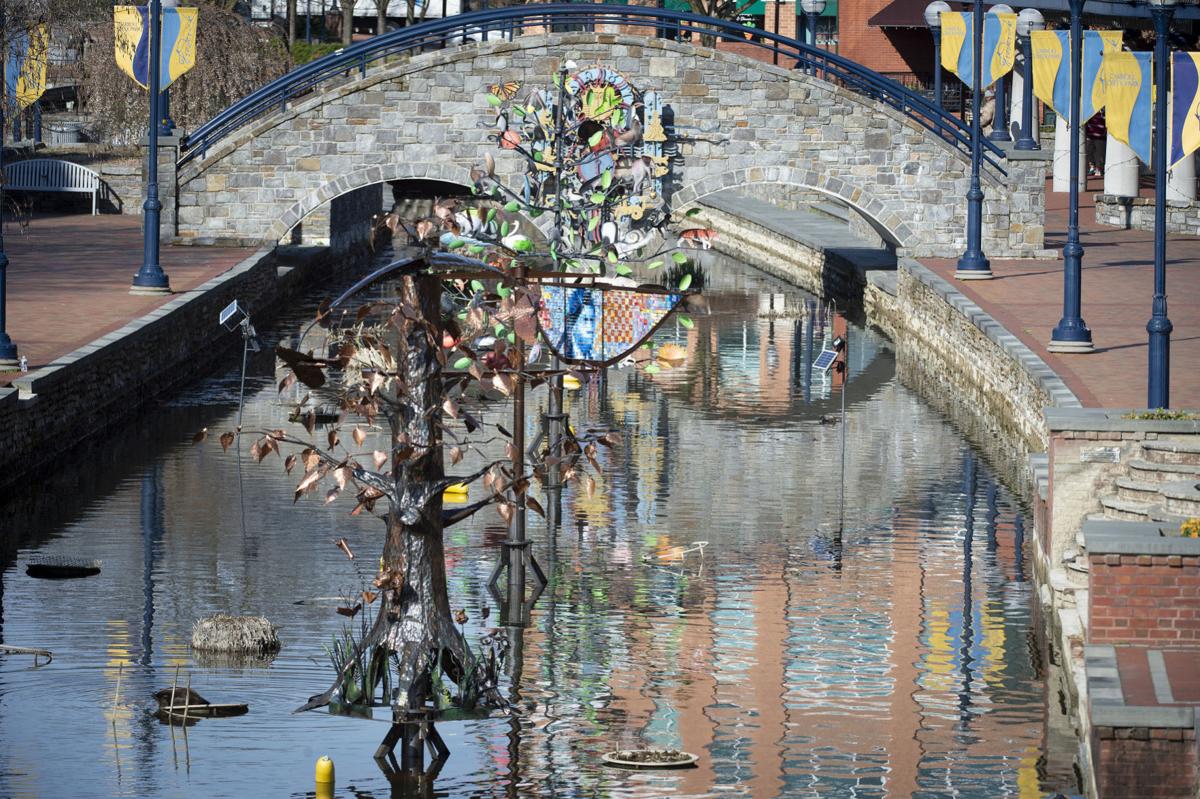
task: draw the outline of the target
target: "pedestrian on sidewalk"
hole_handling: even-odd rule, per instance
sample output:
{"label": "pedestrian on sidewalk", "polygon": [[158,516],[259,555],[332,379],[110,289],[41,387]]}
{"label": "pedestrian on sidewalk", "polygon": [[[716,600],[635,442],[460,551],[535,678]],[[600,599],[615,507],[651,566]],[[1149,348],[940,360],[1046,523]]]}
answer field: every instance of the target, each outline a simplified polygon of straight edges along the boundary
{"label": "pedestrian on sidewalk", "polygon": [[1107,130],[1104,111],[1100,110],[1085,124],[1086,150],[1086,158],[1088,166],[1088,177],[1094,177],[1103,176],[1105,163]]}

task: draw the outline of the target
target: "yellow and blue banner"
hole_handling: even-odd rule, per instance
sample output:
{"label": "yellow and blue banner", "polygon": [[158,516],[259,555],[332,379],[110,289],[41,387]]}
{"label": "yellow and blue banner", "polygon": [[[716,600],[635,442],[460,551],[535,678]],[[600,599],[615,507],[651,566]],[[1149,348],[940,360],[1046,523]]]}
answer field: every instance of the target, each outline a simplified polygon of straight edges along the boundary
{"label": "yellow and blue banner", "polygon": [[[1070,87],[1070,48],[1069,31],[1031,31],[1034,73],[1034,92],[1037,97],[1052,107],[1057,114],[1069,119]],[[1083,31],[1080,123],[1088,120],[1104,107],[1105,93],[1102,75],[1105,53],[1121,51],[1123,35],[1121,31]]]}
{"label": "yellow and blue banner", "polygon": [[1173,167],[1200,147],[1200,53],[1174,52],[1172,64],[1172,91],[1169,127],[1168,169]]}
{"label": "yellow and blue banner", "polygon": [[1149,165],[1151,157],[1153,97],[1152,52],[1113,51],[1104,53],[1102,75],[1107,130],[1116,139],[1129,145],[1140,160]]}
{"label": "yellow and blue banner", "polygon": [[21,110],[37,101],[45,91],[46,83],[49,32],[46,26],[40,25],[28,31],[13,31],[9,43],[9,49],[5,56],[5,95],[10,113]]}
{"label": "yellow and blue banner", "polygon": [[[1015,45],[1017,14],[987,13],[984,18],[981,88],[988,87],[1012,70],[1015,60]],[[957,75],[966,85],[972,85],[974,64],[973,12],[941,12],[942,66]]]}
{"label": "yellow and blue banner", "polygon": [[[161,89],[165,89],[195,65],[198,12],[197,8],[163,8],[161,20],[161,40],[159,72]],[[150,33],[149,8],[142,6],[115,6],[114,11],[115,57],[118,67],[144,88],[149,87]]]}

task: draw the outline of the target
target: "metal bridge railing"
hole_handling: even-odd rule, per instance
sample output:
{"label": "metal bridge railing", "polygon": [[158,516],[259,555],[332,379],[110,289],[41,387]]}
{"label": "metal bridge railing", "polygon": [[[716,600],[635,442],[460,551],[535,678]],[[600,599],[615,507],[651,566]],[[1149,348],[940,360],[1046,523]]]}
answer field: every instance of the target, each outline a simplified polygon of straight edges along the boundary
{"label": "metal bridge railing", "polygon": [[[279,109],[324,83],[344,80],[356,72],[364,78],[370,65],[391,57],[472,44],[497,37],[510,40],[526,27],[539,26],[550,32],[593,30],[599,25],[618,25],[626,29],[645,30],[648,35],[677,39],[698,36],[756,47],[768,53],[772,62],[804,71],[893,108],[965,153],[970,153],[970,127],[918,93],[862,65],[794,39],[731,22],[695,14],[648,7],[583,3],[569,4],[531,4],[477,12],[424,22],[367,40],[294,69],[230,106],[183,139],[179,165],[204,156],[218,143],[248,123]],[[985,168],[997,175],[1005,174],[1002,151],[986,138],[982,143]]]}

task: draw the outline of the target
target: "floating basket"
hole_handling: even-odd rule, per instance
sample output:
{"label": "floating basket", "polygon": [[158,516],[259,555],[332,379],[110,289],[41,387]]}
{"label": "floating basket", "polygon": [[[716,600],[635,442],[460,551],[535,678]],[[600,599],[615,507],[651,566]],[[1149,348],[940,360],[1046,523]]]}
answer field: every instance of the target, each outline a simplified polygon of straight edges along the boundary
{"label": "floating basket", "polygon": [[26,572],[29,576],[40,578],[57,579],[78,578],[91,576],[101,573],[101,562],[97,560],[92,560],[59,556],[43,556],[33,560],[27,565]]}
{"label": "floating basket", "polygon": [[665,769],[694,767],[699,758],[693,754],[677,750],[665,749],[638,749],[634,750],[620,750],[607,753],[601,756],[605,764],[617,767],[633,769]]}
{"label": "floating basket", "polygon": [[263,654],[278,651],[281,645],[275,627],[263,616],[233,616],[225,614],[217,614],[197,621],[193,627],[192,647],[197,650],[213,652]]}

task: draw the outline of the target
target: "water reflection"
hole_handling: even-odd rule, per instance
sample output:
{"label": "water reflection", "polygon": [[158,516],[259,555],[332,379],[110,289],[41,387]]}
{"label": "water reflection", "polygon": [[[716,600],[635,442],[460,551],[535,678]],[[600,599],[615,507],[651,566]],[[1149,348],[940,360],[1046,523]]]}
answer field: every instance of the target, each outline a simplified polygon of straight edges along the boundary
{"label": "water reflection", "polygon": [[[624,428],[625,444],[603,454],[604,475],[592,497],[566,487],[560,500],[539,494],[550,521],[529,530],[550,582],[527,627],[510,628],[509,690],[517,713],[438,726],[453,754],[433,785],[382,774],[370,759],[385,724],[290,710],[330,680],[324,646],[343,623],[327,605],[305,601],[356,591],[382,541],[379,521],[306,499],[292,506],[293,482],[275,462],[244,465],[215,446],[190,446],[191,432],[230,429],[236,412],[237,373],[214,379],[173,399],[103,465],[104,481],[83,481],[70,509],[41,508],[19,517],[27,538],[0,575],[0,636],[54,649],[54,666],[36,671],[0,655],[0,796],[307,795],[316,756],[328,753],[337,763],[339,796],[870,797],[1035,796],[1060,786],[1037,775],[1038,758],[1048,743],[1037,627],[1023,559],[1024,525],[1020,509],[953,428],[897,383],[888,342],[837,318],[826,304],[743,269],[712,261],[708,291],[713,314],[661,332],[687,349],[687,366],[653,376],[617,370],[567,396],[573,424]],[[264,614],[283,627],[284,648],[273,662],[256,667],[198,661],[186,646],[194,620],[217,611]],[[472,639],[482,633],[486,582],[507,531],[497,516],[483,514],[446,535],[451,605],[468,609]],[[171,682],[177,663],[213,701],[249,701],[249,716],[200,722],[172,747],[171,731],[150,718],[148,695]],[[678,747],[701,755],[697,769],[667,773],[615,771],[598,765],[601,753],[630,746]],[[25,577],[24,565],[34,553],[103,558],[104,573],[88,581],[54,584]],[[276,396],[273,364],[254,361],[245,411],[247,427],[277,428],[288,410]],[[834,336],[850,333],[851,383],[811,365]],[[840,406],[847,399],[845,524],[838,525],[841,425],[822,422]],[[663,554],[698,540],[709,541],[702,568],[664,566]],[[47,752],[62,735],[68,717],[79,765],[63,770]],[[295,336],[308,310],[273,330],[272,337]],[[330,543],[340,536],[362,557],[348,562]],[[480,412],[504,422],[512,407],[496,402]],[[530,394],[528,420],[531,427],[545,393]]]}

